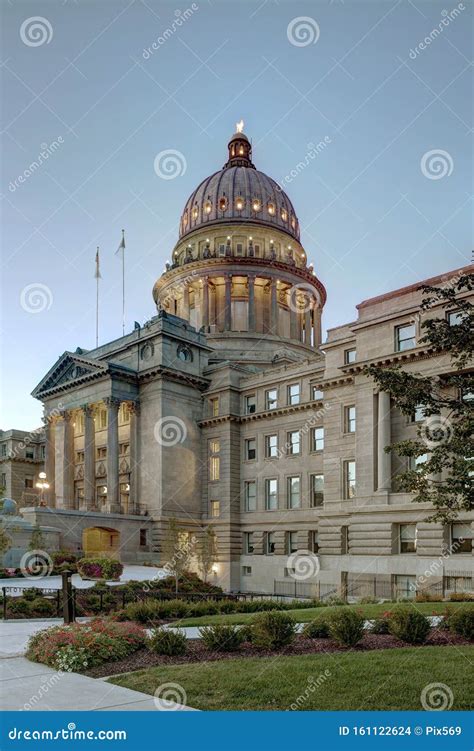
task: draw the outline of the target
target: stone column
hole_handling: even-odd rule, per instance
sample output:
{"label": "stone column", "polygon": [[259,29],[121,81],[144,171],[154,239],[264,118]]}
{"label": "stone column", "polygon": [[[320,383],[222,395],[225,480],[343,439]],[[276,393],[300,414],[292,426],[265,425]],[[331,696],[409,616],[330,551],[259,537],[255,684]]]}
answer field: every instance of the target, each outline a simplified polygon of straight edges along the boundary
{"label": "stone column", "polygon": [[104,400],[107,407],[107,510],[111,513],[120,513],[119,492],[119,458],[118,453],[119,449],[118,430],[118,412],[120,404],[119,400],[110,396]]}
{"label": "stone column", "polygon": [[255,306],[255,275],[248,275],[247,279],[248,285],[248,332],[255,332],[256,325]]}
{"label": "stone column", "polygon": [[316,303],[313,308],[313,348],[318,349],[321,343],[321,308]]}
{"label": "stone column", "polygon": [[232,327],[232,310],[231,306],[232,298],[231,294],[232,292],[232,276],[229,274],[225,274],[225,299],[224,308],[225,306],[224,315],[224,331],[230,331]]}
{"label": "stone column", "polygon": [[305,344],[309,346],[311,345],[311,334],[312,322],[311,301],[309,297],[306,297],[305,302],[305,327],[304,325],[305,331]]}
{"label": "stone column", "polygon": [[133,514],[138,512],[139,507],[138,486],[138,470],[139,466],[138,453],[139,429],[139,420],[140,406],[138,401],[130,403],[130,434],[129,438],[130,464],[130,476],[129,507],[129,513]]}
{"label": "stone column", "polygon": [[205,275],[202,282],[202,325],[207,332],[209,325],[209,278]]}
{"label": "stone column", "polygon": [[45,429],[44,427],[45,437],[45,452],[44,469],[46,476],[46,480],[49,484],[49,489],[43,493],[48,506],[53,507],[56,505],[55,494],[55,425],[51,416],[47,415],[44,419]]}
{"label": "stone column", "polygon": [[274,279],[271,280],[270,297],[270,327],[272,335],[278,335],[278,311],[277,288],[277,281]]}
{"label": "stone column", "polygon": [[57,508],[62,508],[69,509],[74,507],[73,486],[73,473],[74,469],[73,458],[73,428],[71,420],[71,416],[69,412],[63,411],[60,419],[56,422],[55,431],[55,482],[56,502]]}
{"label": "stone column", "polygon": [[293,341],[298,339],[298,317],[297,308],[299,300],[297,293],[290,289],[289,296],[290,322],[290,337]]}
{"label": "stone column", "polygon": [[190,314],[189,303],[189,285],[185,283],[183,290],[183,317],[187,320],[189,321]]}
{"label": "stone column", "polygon": [[391,488],[391,455],[383,450],[389,445],[391,440],[390,396],[389,392],[380,391],[378,395],[377,455],[377,491],[389,491]]}
{"label": "stone column", "polygon": [[91,405],[85,404],[82,408],[84,415],[84,503],[83,508],[88,511],[96,506],[96,492],[95,469],[95,434],[94,411]]}

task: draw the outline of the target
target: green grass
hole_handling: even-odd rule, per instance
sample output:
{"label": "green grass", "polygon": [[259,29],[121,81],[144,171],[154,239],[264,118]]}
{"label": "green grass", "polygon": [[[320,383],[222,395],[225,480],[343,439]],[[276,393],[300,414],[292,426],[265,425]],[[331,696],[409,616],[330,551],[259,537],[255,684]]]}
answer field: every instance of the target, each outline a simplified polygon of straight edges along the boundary
{"label": "green grass", "polygon": [[[452,692],[454,697],[453,710],[469,710],[472,706],[469,683],[474,652],[474,647],[430,647],[377,650],[369,652],[345,652],[271,658],[245,658],[181,665],[156,667],[109,679],[112,683],[152,695],[160,685],[170,682],[178,684],[184,689],[188,706],[203,710],[283,710],[291,708],[306,710],[422,710],[420,696],[424,687],[432,683],[444,683]],[[317,686],[318,676],[324,676],[323,680]]]}
{"label": "green grass", "polygon": [[[215,615],[184,618],[174,624],[182,627],[191,626],[200,626],[220,623],[235,624],[246,624],[254,617],[256,613],[237,613],[226,615]],[[447,605],[454,608],[463,607],[474,607],[472,603],[455,603],[437,602],[435,603],[404,603],[408,607],[413,607],[425,615],[440,614],[444,613]],[[341,606],[325,606],[323,607],[290,610],[286,611],[290,614],[299,622],[308,622],[321,615],[329,614]],[[385,603],[351,606],[361,611],[365,618],[370,619],[382,615],[385,611],[393,609],[397,603]]]}

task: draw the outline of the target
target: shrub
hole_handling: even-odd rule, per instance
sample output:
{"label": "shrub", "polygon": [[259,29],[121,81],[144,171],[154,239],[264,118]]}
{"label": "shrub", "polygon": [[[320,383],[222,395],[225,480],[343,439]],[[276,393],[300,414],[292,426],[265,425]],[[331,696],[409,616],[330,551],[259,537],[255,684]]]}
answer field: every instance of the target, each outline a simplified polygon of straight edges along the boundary
{"label": "shrub", "polygon": [[105,558],[83,558],[77,562],[78,571],[82,578],[89,579],[119,580],[123,570],[123,565],[117,560]]}
{"label": "shrub", "polygon": [[460,593],[454,593],[450,594],[449,599],[452,602],[458,602],[473,601],[474,598],[473,595],[467,592],[464,592]]}
{"label": "shrub", "polygon": [[178,629],[168,629],[160,628],[153,631],[149,641],[149,646],[151,650],[160,655],[175,656],[184,655],[187,649],[187,641],[185,633]]}
{"label": "shrub", "polygon": [[17,616],[24,617],[31,616],[32,608],[32,602],[27,599],[20,597],[15,598],[10,598],[8,601],[7,606],[9,614],[14,617]]}
{"label": "shrub", "polygon": [[252,628],[252,642],[258,647],[265,649],[274,649],[282,647],[292,642],[296,632],[296,624],[293,618],[288,614],[284,612],[272,611],[258,614],[251,622]]}
{"label": "shrub", "polygon": [[48,599],[44,598],[38,598],[33,601],[32,606],[33,611],[35,616],[41,616],[50,617],[55,615],[57,611],[56,604],[52,601]]}
{"label": "shrub", "polygon": [[76,623],[66,626],[56,626],[39,632],[30,638],[27,649],[26,655],[30,660],[41,663],[60,670],[73,671],[81,670],[102,664],[109,661],[123,658],[144,646],[146,642],[146,635],[143,629],[136,624],[124,623],[95,619],[86,624]]}
{"label": "shrub", "polygon": [[240,632],[242,637],[242,641],[245,642],[251,643],[253,639],[253,630],[251,622],[246,624],[240,626]]}
{"label": "shrub", "polygon": [[30,601],[34,600],[40,596],[41,596],[41,592],[37,588],[33,587],[29,588],[26,588],[22,589],[22,597],[26,600]]}
{"label": "shrub", "polygon": [[389,634],[389,627],[388,618],[385,616],[382,617],[379,617],[372,620],[370,627],[370,632],[374,634]]}
{"label": "shrub", "polygon": [[465,607],[455,611],[449,615],[449,630],[469,640],[474,640],[474,609]]}
{"label": "shrub", "polygon": [[362,615],[355,610],[348,608],[343,608],[331,614],[328,619],[330,634],[335,640],[344,645],[349,647],[353,647],[362,639],[364,632],[364,619]]}
{"label": "shrub", "polygon": [[237,626],[226,624],[214,624],[216,625],[206,626],[198,629],[204,644],[210,651],[227,652],[231,652],[236,651],[244,640],[244,636],[240,628]]}
{"label": "shrub", "polygon": [[207,600],[188,605],[188,615],[197,617],[216,614],[223,611],[220,611],[217,604],[212,601]]}
{"label": "shrub", "polygon": [[427,618],[413,608],[395,608],[388,619],[390,633],[405,642],[412,644],[420,644],[425,642],[430,628],[430,624]]}
{"label": "shrub", "polygon": [[55,567],[60,566],[63,564],[76,564],[78,556],[73,552],[68,550],[60,550],[53,552],[51,556],[54,566]]}
{"label": "shrub", "polygon": [[371,596],[364,596],[366,597],[362,597],[359,601],[359,604],[376,604],[380,601],[377,597]]}
{"label": "shrub", "polygon": [[159,601],[157,603],[157,610],[162,618],[181,618],[187,616],[190,611],[190,605],[183,600],[175,599],[177,600]]}
{"label": "shrub", "polygon": [[271,600],[246,600],[238,602],[238,612],[248,613],[263,612],[276,610],[280,610],[281,606],[278,602]]}
{"label": "shrub", "polygon": [[330,634],[329,629],[328,621],[320,617],[305,624],[302,633],[304,637],[312,639],[321,638],[328,638]]}
{"label": "shrub", "polygon": [[146,625],[157,621],[160,617],[158,612],[160,603],[152,600],[139,601],[141,602],[129,603],[121,612],[125,615],[117,620],[125,620],[136,621],[141,624]]}
{"label": "shrub", "polygon": [[442,602],[444,597],[440,594],[432,594],[425,592],[420,591],[416,593],[415,600],[417,602]]}
{"label": "shrub", "polygon": [[347,605],[346,601],[336,595],[333,595],[329,597],[324,601],[327,606],[343,606]]}
{"label": "shrub", "polygon": [[219,602],[218,601],[217,605],[219,612],[223,614],[228,614],[236,612],[238,608],[239,603],[235,601],[231,600],[223,600]]}

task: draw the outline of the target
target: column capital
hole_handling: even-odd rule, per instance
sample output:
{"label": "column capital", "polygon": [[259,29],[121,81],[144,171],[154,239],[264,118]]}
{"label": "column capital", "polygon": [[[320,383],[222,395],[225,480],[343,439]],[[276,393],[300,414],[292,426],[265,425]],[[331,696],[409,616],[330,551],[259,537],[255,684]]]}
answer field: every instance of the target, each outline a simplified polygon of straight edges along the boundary
{"label": "column capital", "polygon": [[94,416],[97,410],[96,406],[88,403],[84,403],[86,404],[81,405],[80,408],[83,412],[85,417],[86,416]]}
{"label": "column capital", "polygon": [[70,422],[72,418],[72,414],[71,410],[63,409],[58,411],[58,417],[65,422]]}
{"label": "column capital", "polygon": [[116,397],[111,396],[109,397],[105,397],[103,400],[104,404],[109,408],[117,408],[121,405],[121,400]]}
{"label": "column capital", "polygon": [[129,401],[128,404],[129,410],[131,414],[135,414],[136,415],[140,413],[140,402],[139,400],[135,400],[133,401]]}

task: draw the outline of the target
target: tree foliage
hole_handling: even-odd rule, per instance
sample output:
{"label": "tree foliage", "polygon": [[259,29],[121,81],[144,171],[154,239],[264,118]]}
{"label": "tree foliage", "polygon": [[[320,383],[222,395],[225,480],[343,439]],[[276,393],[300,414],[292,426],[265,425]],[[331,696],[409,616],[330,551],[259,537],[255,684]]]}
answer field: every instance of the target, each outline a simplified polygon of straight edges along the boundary
{"label": "tree foliage", "polygon": [[175,518],[171,518],[168,522],[161,544],[162,562],[164,567],[170,575],[174,577],[177,594],[179,587],[179,581],[183,574],[189,567],[195,548],[195,538],[185,529],[181,526]]}
{"label": "tree foliage", "polygon": [[[437,375],[422,375],[396,367],[390,368],[373,365],[366,367],[366,373],[373,378],[382,390],[389,392],[395,405],[404,415],[413,416],[418,410],[423,418],[417,423],[417,436],[415,440],[405,440],[388,446],[385,450],[411,459],[411,467],[397,476],[397,490],[415,494],[413,501],[433,504],[434,511],[428,521],[450,522],[463,511],[471,511],[474,506],[473,478],[474,474],[474,378],[472,369],[474,349],[474,307],[468,298],[474,287],[474,274],[464,274],[448,279],[445,286],[422,286],[423,298],[418,318],[423,335],[419,343],[440,355],[441,373]],[[443,316],[425,316],[435,307],[443,311]]]}
{"label": "tree foliage", "polygon": [[212,569],[213,564],[217,562],[218,558],[217,536],[212,526],[207,526],[200,536],[197,548],[197,556],[199,568],[202,574],[204,581],[206,581]]}

